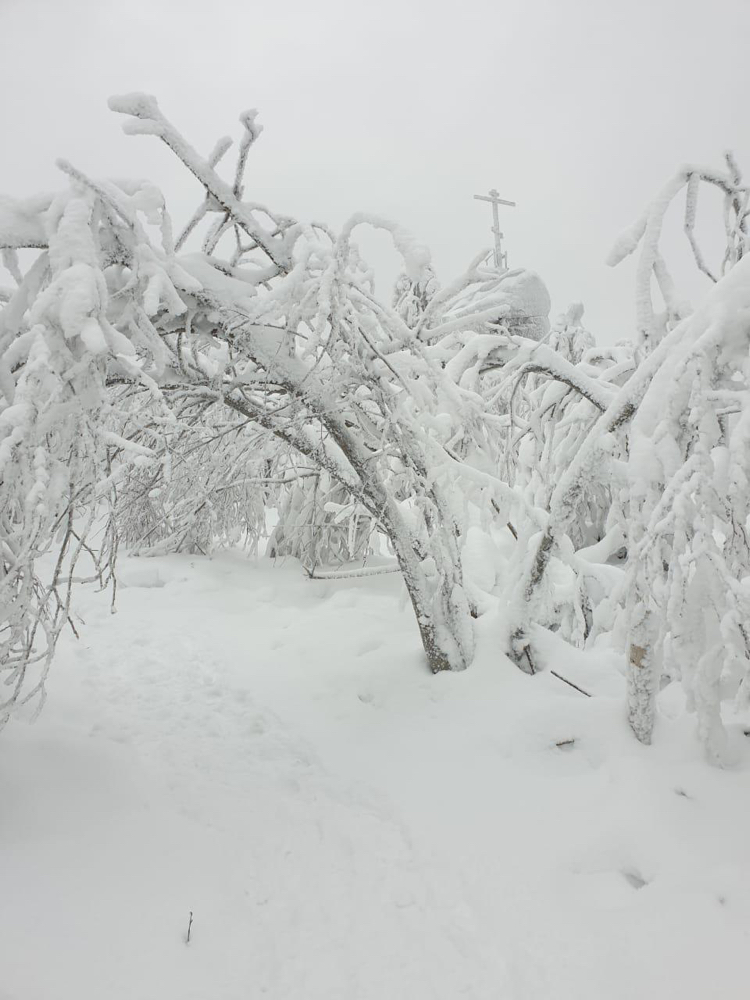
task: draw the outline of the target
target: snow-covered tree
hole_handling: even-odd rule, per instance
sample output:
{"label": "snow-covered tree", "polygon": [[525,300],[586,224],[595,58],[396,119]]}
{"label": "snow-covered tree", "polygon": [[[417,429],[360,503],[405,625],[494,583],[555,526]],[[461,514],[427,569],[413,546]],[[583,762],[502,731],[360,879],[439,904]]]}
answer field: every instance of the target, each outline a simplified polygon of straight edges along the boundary
{"label": "snow-covered tree", "polygon": [[[0,248],[14,287],[0,293],[0,511],[4,533],[0,585],[0,665],[6,684],[0,722],[19,704],[41,696],[54,644],[69,617],[71,589],[81,557],[103,586],[111,577],[117,547],[208,552],[215,544],[261,538],[271,505],[280,515],[269,544],[272,554],[297,556],[311,575],[322,567],[363,560],[384,542],[393,553],[413,607],[430,669],[464,668],[473,658],[474,618],[505,601],[508,649],[522,668],[535,671],[535,631],[546,626],[576,645],[596,643],[606,634],[627,649],[631,725],[640,739],[649,741],[660,678],[681,678],[695,706],[703,739],[717,756],[721,749],[721,700],[747,690],[748,344],[747,190],[731,157],[724,172],[687,167],[618,243],[611,263],[640,248],[637,266],[638,339],[632,344],[597,349],[574,306],[550,331],[547,289],[533,272],[489,269],[480,254],[461,277],[439,288],[427,250],[389,220],[357,214],[337,233],[275,212],[246,196],[244,174],[259,129],[254,112],[247,112],[230,182],[218,171],[232,143],[223,138],[206,158],[193,149],[149,97],[135,94],[110,101],[130,133],[158,136],[205,189],[199,208],[176,236],[162,193],[146,182],[100,181],[60,162],[68,186],[54,197],[0,201]],[[678,297],[659,249],[659,234],[669,201],[686,188],[686,230],[700,269],[719,281],[705,305],[695,312]],[[392,304],[380,301],[353,237],[363,224],[386,230],[404,260]],[[694,239],[695,204],[704,181],[724,192],[726,252],[716,275],[710,271]],[[107,527],[96,546],[88,533],[93,524]],[[652,302],[654,278],[663,296],[662,312]]]}
{"label": "snow-covered tree", "polygon": [[[728,156],[725,172],[686,167],[615,250],[613,264],[641,239],[640,276],[650,259],[664,291],[666,314],[657,322],[648,304],[641,304],[641,334],[654,352],[640,368],[632,402],[637,403],[630,434],[626,615],[630,723],[640,740],[649,743],[653,727],[655,699],[662,675],[681,678],[698,720],[699,732],[710,754],[721,761],[725,738],[720,705],[727,697],[747,696],[750,652],[747,627],[750,591],[749,503],[748,482],[750,387],[750,244],[747,237],[748,195],[733,159]],[[699,267],[717,283],[695,313],[684,305],[675,310],[673,289],[658,251],[659,225],[669,200],[684,186],[687,190],[686,228]],[[717,276],[709,270],[692,232],[700,183],[706,182],[723,191],[726,250]],[[659,326],[665,328],[661,339],[652,335]]]}
{"label": "snow-covered tree", "polygon": [[[610,264],[640,248],[637,272],[638,339],[633,360],[623,359],[626,368],[599,399],[600,411],[550,492],[547,527],[539,534],[523,572],[514,635],[517,656],[531,655],[530,625],[544,616],[540,608],[550,601],[549,566],[558,559],[582,582],[609,583],[610,592],[594,611],[595,634],[613,630],[627,648],[630,723],[638,738],[649,743],[654,723],[655,698],[663,675],[681,678],[697,715],[701,736],[713,757],[721,757],[723,734],[720,710],[722,699],[746,691],[750,656],[745,625],[750,568],[747,538],[748,498],[745,486],[747,463],[748,349],[750,345],[750,275],[745,254],[748,193],[730,156],[725,172],[685,167],[641,218],[617,243]],[[698,311],[679,299],[659,248],[661,225],[669,203],[682,188],[687,189],[685,228],[699,266],[717,284]],[[701,181],[717,186],[724,192],[726,247],[719,278],[708,269],[694,236],[695,206]],[[584,553],[573,545],[582,499],[595,483],[607,484],[613,502],[601,544]],[[651,278],[656,277],[665,309],[658,313],[652,299]],[[609,563],[621,546],[628,558],[619,575]],[[605,390],[607,370],[596,381]]]}
{"label": "snow-covered tree", "polygon": [[[2,544],[0,567],[0,663],[5,688],[0,703],[0,724],[15,705],[43,697],[44,681],[59,632],[69,621],[72,576],[81,554],[91,554],[85,538],[101,503],[110,501],[114,484],[151,457],[148,449],[120,437],[112,430],[119,401],[106,388],[112,362],[136,380],[142,372],[131,358],[131,340],[112,324],[112,287],[106,271],[116,269],[117,247],[100,241],[106,211],[96,191],[71,175],[69,190],[58,196],[22,203],[0,202],[0,235],[6,267],[16,283],[0,313],[0,453]],[[42,250],[23,274],[17,251],[23,247]],[[109,547],[99,553],[94,569],[99,575],[117,545],[108,531]],[[38,574],[39,560],[48,555],[54,559],[52,573]],[[144,190],[134,188],[128,198],[139,198]]]}
{"label": "snow-covered tree", "polygon": [[[127,117],[127,132],[159,136],[204,187],[205,199],[176,238],[162,195],[150,184],[92,180],[70,164],[60,163],[69,187],[52,199],[2,202],[0,242],[9,251],[37,248],[38,255],[3,309],[3,448],[8,468],[3,498],[9,543],[3,584],[10,629],[4,667],[21,684],[39,621],[47,623],[52,591],[41,590],[32,569],[37,555],[57,547],[61,518],[74,523],[78,509],[90,511],[119,487],[118,501],[133,491],[152,504],[151,521],[180,519],[180,450],[189,447],[189,415],[216,405],[295,450],[383,532],[398,560],[432,670],[466,666],[473,653],[471,609],[464,587],[461,548],[466,531],[467,497],[456,485],[456,476],[512,505],[520,501],[497,477],[476,471],[453,447],[474,438],[474,457],[488,447],[482,402],[470,384],[495,346],[508,346],[507,334],[497,322],[505,309],[499,276],[475,264],[456,282],[432,295],[413,326],[374,297],[371,276],[352,239],[357,225],[372,224],[389,231],[415,287],[430,283],[429,254],[397,226],[380,219],[356,215],[339,234],[277,214],[245,197],[243,177],[250,149],[260,133],[254,113],[245,113],[233,183],[223,180],[216,168],[231,144],[222,139],[207,158],[198,154],[164,116],[153,98],[135,94],[110,103]],[[231,484],[218,482],[185,484],[205,492]],[[190,250],[201,225],[207,228],[199,248]]]}

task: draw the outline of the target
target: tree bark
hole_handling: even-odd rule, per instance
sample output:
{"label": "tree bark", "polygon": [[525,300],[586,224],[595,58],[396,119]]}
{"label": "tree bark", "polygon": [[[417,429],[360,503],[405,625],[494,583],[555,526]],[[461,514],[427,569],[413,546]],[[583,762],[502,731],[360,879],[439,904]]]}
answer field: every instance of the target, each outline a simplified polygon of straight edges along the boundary
{"label": "tree bark", "polygon": [[627,696],[629,725],[640,742],[647,745],[651,743],[655,719],[655,704],[658,681],[658,672],[655,654],[655,643],[652,633],[650,612],[645,611],[630,630],[627,659]]}

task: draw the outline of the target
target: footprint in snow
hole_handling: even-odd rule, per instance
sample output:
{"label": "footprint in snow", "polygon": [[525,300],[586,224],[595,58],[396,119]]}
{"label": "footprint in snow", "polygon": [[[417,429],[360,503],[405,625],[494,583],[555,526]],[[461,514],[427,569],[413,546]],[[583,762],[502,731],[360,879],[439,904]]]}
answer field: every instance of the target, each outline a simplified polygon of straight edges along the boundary
{"label": "footprint in snow", "polygon": [[623,870],[621,873],[628,883],[636,890],[640,890],[648,884],[648,880],[643,877],[640,873],[632,869],[630,870]]}
{"label": "footprint in snow", "polygon": [[364,655],[368,653],[376,651],[383,647],[383,642],[381,639],[373,638],[371,639],[367,639],[358,644],[355,650],[357,655]]}

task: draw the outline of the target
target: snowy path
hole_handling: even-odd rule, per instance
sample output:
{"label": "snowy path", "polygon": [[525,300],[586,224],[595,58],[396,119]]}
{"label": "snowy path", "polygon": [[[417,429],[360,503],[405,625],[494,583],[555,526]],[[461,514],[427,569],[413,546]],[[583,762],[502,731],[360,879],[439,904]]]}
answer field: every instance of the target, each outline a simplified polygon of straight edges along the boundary
{"label": "snowy path", "polygon": [[[307,1000],[491,1000],[677,1000],[741,994],[750,928],[750,804],[747,754],[735,770],[719,774],[701,763],[684,722],[666,728],[664,744],[647,752],[633,743],[621,722],[619,678],[592,661],[570,661],[564,668],[599,696],[589,702],[548,676],[526,679],[494,654],[489,621],[479,662],[467,674],[432,678],[422,668],[411,615],[399,608],[397,579],[310,584],[291,565],[272,569],[231,554],[212,560],[124,560],[118,615],[110,616],[106,599],[90,594],[81,599],[82,641],[67,638],[53,672],[49,703],[36,725],[12,724],[0,738],[0,1000],[236,1000],[259,997]],[[194,915],[191,944],[183,943],[190,909]],[[574,736],[572,749],[554,746]]]}

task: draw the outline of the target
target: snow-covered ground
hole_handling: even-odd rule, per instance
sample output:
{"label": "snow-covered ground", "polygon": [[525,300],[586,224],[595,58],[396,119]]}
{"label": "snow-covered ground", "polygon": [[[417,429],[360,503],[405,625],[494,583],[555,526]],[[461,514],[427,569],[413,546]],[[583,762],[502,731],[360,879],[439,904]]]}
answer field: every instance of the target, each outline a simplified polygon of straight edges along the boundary
{"label": "snow-covered ground", "polygon": [[[52,672],[48,704],[36,724],[11,723],[0,737],[0,999],[7,1000],[333,1000],[651,1000],[745,995],[750,922],[750,742],[735,728],[736,766],[723,772],[707,766],[678,703],[666,700],[655,747],[646,750],[632,738],[623,720],[622,682],[607,655],[586,658],[548,646],[548,664],[594,694],[590,700],[545,672],[532,678],[517,672],[498,652],[498,622],[482,618],[479,659],[466,673],[431,677],[422,665],[416,628],[395,575],[366,580],[309,582],[292,562],[276,567],[230,552],[213,559],[122,560],[117,615],[102,595],[80,593],[81,639],[65,638]],[[192,910],[191,942],[184,939]]]}

